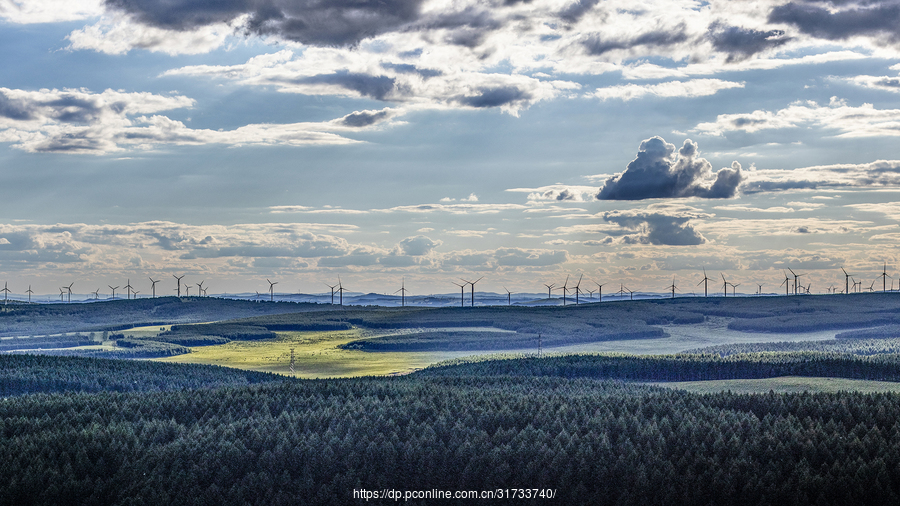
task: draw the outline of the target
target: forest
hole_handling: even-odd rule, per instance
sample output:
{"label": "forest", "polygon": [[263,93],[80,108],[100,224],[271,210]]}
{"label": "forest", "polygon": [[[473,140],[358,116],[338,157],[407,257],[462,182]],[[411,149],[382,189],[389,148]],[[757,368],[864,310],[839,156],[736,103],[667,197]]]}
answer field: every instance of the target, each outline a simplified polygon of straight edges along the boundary
{"label": "forest", "polygon": [[[0,353],[0,504],[385,504],[353,498],[354,490],[490,490],[516,488],[551,490],[559,504],[896,504],[900,498],[900,394],[826,393],[700,394],[648,385],[680,381],[780,378],[790,376],[900,382],[900,324],[894,323],[900,304],[876,294],[855,305],[829,297],[649,301],[542,308],[337,308],[312,305],[240,303],[233,319],[212,300],[199,303],[206,309],[189,313],[190,301],[160,300],[157,311],[143,301],[125,316],[103,325],[101,315],[84,316],[37,307],[23,313],[4,312],[0,322],[14,322],[0,342],[0,351],[23,350],[26,342],[43,353]],[[281,332],[347,331],[361,328],[363,339],[347,338],[343,347],[383,356],[382,351],[449,350],[517,349],[516,340],[530,353],[456,358],[405,375],[309,380],[217,366],[112,359],[186,353],[193,347],[239,342],[265,343]],[[545,344],[659,336],[713,318],[759,329],[820,328],[839,330],[832,340],[722,344],[670,355],[533,354],[535,337]],[[32,318],[61,332],[15,334]],[[124,328],[148,322],[158,326],[155,332],[131,333]],[[117,344],[111,350],[94,347],[98,338]]]}
{"label": "forest", "polygon": [[[562,504],[648,504],[896,504],[900,491],[900,394],[837,394],[699,395],[613,380],[606,357],[584,356],[575,361],[591,374],[570,374],[564,357],[531,358],[442,365],[409,376],[310,381],[208,368],[82,358],[3,356],[1,373],[13,385],[21,375],[46,376],[58,393],[9,392],[0,403],[0,454],[5,472],[0,475],[0,504],[185,504],[260,504],[353,504],[353,489],[448,490],[489,490],[514,487],[552,489]],[[646,376],[658,376],[661,369],[678,370],[685,360],[718,371],[714,354],[688,360],[674,357],[621,364]],[[748,368],[768,362],[761,355],[742,360]],[[829,361],[820,370],[845,367],[838,361]],[[508,367],[524,359],[525,367]],[[796,357],[779,363],[804,362]]]}

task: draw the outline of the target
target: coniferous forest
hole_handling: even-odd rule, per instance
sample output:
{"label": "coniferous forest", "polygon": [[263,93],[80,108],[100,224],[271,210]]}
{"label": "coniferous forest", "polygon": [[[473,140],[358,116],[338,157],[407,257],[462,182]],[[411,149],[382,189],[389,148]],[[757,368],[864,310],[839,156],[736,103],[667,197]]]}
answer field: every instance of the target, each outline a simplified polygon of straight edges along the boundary
{"label": "coniferous forest", "polygon": [[[781,357],[771,354],[634,357],[585,356],[459,361],[401,377],[322,380],[298,380],[225,368],[81,358],[0,356],[4,392],[0,405],[0,504],[387,504],[395,501],[354,499],[354,490],[450,490],[485,491],[514,488],[552,490],[555,498],[528,501],[569,504],[896,504],[900,497],[900,394],[820,394],[702,395],[641,385],[624,379],[692,375],[782,374],[780,367],[806,367],[821,374],[867,365],[865,357],[806,351]],[[900,365],[897,355],[882,355],[882,376],[896,375]],[[497,502],[468,499],[457,503]]]}

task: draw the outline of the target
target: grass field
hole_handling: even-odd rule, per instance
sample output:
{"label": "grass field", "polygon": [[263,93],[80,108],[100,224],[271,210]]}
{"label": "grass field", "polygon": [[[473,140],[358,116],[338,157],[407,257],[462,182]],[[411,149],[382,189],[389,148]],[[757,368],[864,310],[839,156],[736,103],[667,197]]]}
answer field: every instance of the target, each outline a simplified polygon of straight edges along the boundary
{"label": "grass field", "polygon": [[222,345],[190,348],[193,353],[156,360],[169,362],[208,364],[289,375],[290,349],[295,349],[295,377],[306,378],[350,377],[358,376],[405,374],[439,361],[470,355],[470,352],[395,352],[373,353],[356,350],[341,350],[338,346],[367,336],[358,329],[343,331],[293,332],[278,332],[275,340],[245,341],[235,341]]}
{"label": "grass field", "polygon": [[677,389],[681,389],[696,393],[715,393],[726,391],[743,394],[776,392],[777,393],[821,392],[855,391],[865,393],[900,392],[900,383],[877,381],[871,381],[837,378],[799,377],[794,376],[762,379],[725,380],[705,381],[647,383],[656,386]]}

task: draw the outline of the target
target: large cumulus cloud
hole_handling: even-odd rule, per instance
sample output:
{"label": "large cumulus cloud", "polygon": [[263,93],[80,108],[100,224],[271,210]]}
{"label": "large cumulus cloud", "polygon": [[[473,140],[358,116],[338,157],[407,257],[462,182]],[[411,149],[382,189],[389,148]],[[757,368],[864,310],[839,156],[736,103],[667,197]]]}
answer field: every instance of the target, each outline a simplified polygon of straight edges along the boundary
{"label": "large cumulus cloud", "polygon": [[637,157],[629,164],[624,172],[608,179],[597,195],[599,200],[637,200],[651,198],[681,198],[690,197],[713,198],[729,198],[734,196],[743,178],[740,163],[734,162],[731,168],[724,168],[713,174],[711,164],[705,159],[700,157],[698,145],[687,139],[677,153],[674,145],[666,142],[663,138],[656,136],[642,141]]}

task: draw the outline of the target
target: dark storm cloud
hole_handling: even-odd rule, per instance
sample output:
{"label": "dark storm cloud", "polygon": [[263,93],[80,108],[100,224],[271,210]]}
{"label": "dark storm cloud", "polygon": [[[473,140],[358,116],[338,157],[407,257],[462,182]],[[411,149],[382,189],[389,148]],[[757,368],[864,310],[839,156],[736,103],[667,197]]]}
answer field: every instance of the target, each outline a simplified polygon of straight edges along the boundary
{"label": "dark storm cloud", "polygon": [[[103,108],[94,101],[70,95],[63,95],[57,99],[40,104],[53,108],[50,117],[61,122],[79,124],[87,124],[96,121],[102,113]],[[117,103],[116,113],[121,112],[122,106]]]}
{"label": "dark storm cloud", "polygon": [[895,88],[900,88],[900,78],[884,78],[874,83],[880,86]]}
{"label": "dark storm cloud", "polygon": [[346,126],[358,128],[361,128],[375,124],[386,119],[390,116],[390,110],[383,110],[378,112],[363,111],[354,112],[343,117],[340,121],[340,123]]}
{"label": "dark storm cloud", "polygon": [[723,168],[714,174],[715,178],[711,185],[707,186],[713,175],[710,162],[699,156],[698,145],[687,139],[676,154],[674,146],[658,136],[646,140],[641,143],[637,157],[629,164],[624,172],[608,179],[596,197],[601,200],[637,200],[651,198],[681,198],[690,197],[713,198],[729,198],[734,196],[743,177],[740,165],[735,161],[730,168]]}
{"label": "dark storm cloud", "polygon": [[723,26],[719,24],[714,24],[709,28],[708,36],[716,49],[729,54],[728,62],[741,60],[765,50],[782,45],[789,41],[791,37],[784,37],[784,32],[780,30],[761,31],[734,26]]}
{"label": "dark storm cloud", "polygon": [[21,100],[11,99],[4,93],[0,90],[0,117],[3,117],[15,120],[29,120],[35,118],[34,112],[30,110],[27,104]]}
{"label": "dark storm cloud", "polygon": [[661,213],[647,212],[624,212],[612,211],[604,214],[604,219],[610,223],[614,223],[629,231],[639,232],[636,234],[623,236],[622,241],[631,244],[672,245],[679,246],[703,244],[707,241],[700,233],[695,230],[689,222],[695,216],[673,216]]}
{"label": "dark storm cloud", "polygon": [[601,55],[610,51],[624,49],[628,49],[638,46],[667,46],[683,42],[688,39],[684,25],[680,25],[675,31],[668,31],[662,30],[647,32],[631,39],[604,39],[599,35],[591,35],[583,43],[585,47],[591,55]]}
{"label": "dark storm cloud", "polygon": [[372,76],[372,75],[343,71],[330,74],[322,74],[299,79],[293,82],[305,84],[327,84],[336,85],[359,93],[364,96],[370,97],[379,100],[384,100],[395,88],[395,79],[385,76]]}
{"label": "dark storm cloud", "polygon": [[580,20],[583,15],[594,7],[600,0],[577,0],[569,5],[561,11],[559,13],[559,17],[563,20],[570,23],[574,23]]}
{"label": "dark storm cloud", "polygon": [[821,1],[792,2],[773,8],[769,15],[769,22],[786,23],[796,26],[801,32],[820,38],[831,40],[841,40],[855,35],[870,36],[882,36],[886,34],[892,42],[900,41],[900,4],[895,0],[860,2],[853,2],[849,8],[837,8],[845,6],[849,2]]}
{"label": "dark storm cloud", "polygon": [[248,32],[259,35],[275,35],[285,39],[312,45],[336,46],[356,44],[365,38],[396,30],[419,17],[422,0],[381,0],[377,2],[361,0],[219,0],[212,2],[198,2],[194,0],[106,0],[106,6],[127,13],[143,24],[168,29],[184,31],[207,25],[232,21],[245,14],[250,14],[246,27]]}
{"label": "dark storm cloud", "polygon": [[481,88],[478,95],[457,97],[456,100],[459,104],[477,108],[484,108],[497,107],[520,101],[526,101],[532,98],[531,94],[519,89],[514,86],[504,86],[493,88]]}
{"label": "dark storm cloud", "polygon": [[557,201],[576,200],[576,195],[568,189],[562,191],[555,197]]}

